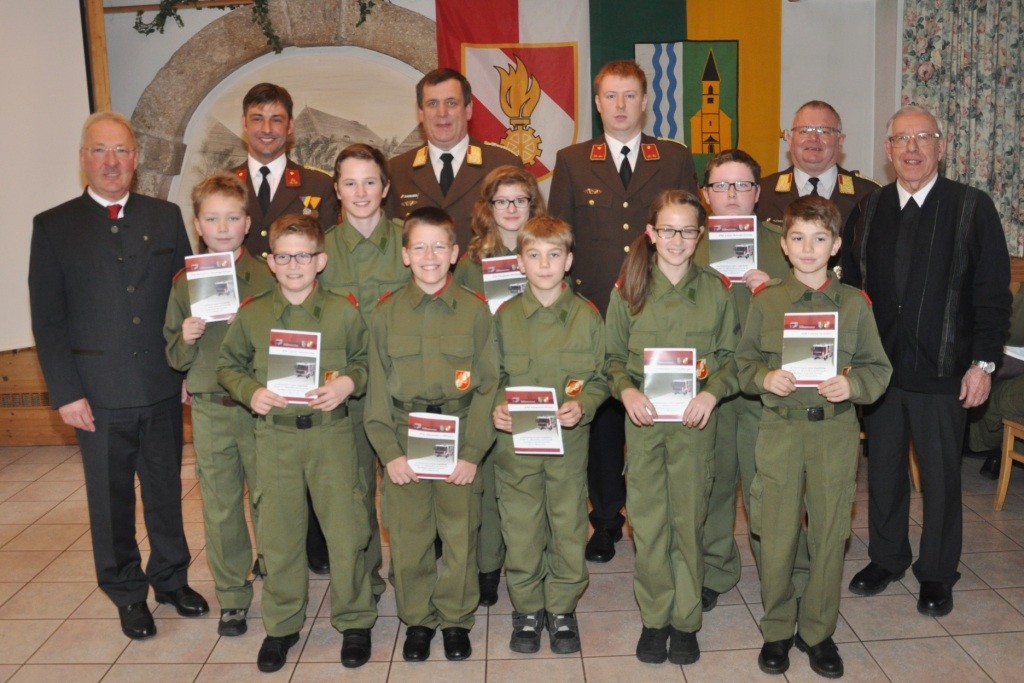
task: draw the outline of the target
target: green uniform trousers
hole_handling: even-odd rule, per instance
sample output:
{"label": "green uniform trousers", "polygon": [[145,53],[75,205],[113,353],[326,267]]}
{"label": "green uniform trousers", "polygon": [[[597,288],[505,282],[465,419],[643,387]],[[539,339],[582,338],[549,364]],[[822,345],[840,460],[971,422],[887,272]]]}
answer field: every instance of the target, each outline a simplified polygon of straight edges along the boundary
{"label": "green uniform trousers", "polygon": [[972,451],[983,451],[1001,449],[1003,437],[1002,418],[1024,419],[1024,374],[1008,380],[995,382],[981,418],[970,423],[969,432],[969,443]]}
{"label": "green uniform trousers", "polygon": [[578,426],[571,430],[562,430],[566,453],[562,456],[515,455],[510,434],[500,434],[490,457],[494,462],[502,531],[509,551],[505,564],[508,589],[513,607],[520,612],[535,612],[542,609],[555,614],[572,613],[588,584],[589,576],[584,555],[587,533],[587,438],[590,426]]}
{"label": "green uniform trousers", "polygon": [[702,624],[701,596],[704,574],[701,533],[706,518],[713,475],[713,448],[717,417],[714,413],[704,430],[687,428],[676,423],[659,423],[646,427],[638,427],[626,419],[627,464],[627,513],[633,530],[636,553],[634,589],[644,627],[659,628],[670,625],[680,631],[697,632]]}
{"label": "green uniform trousers", "polygon": [[[268,636],[283,636],[298,632],[303,626],[308,598],[308,576],[305,551],[307,524],[306,487],[309,491],[327,541],[330,564],[331,623],[339,631],[350,628],[373,628],[377,615],[364,554],[371,534],[365,512],[366,485],[362,478],[356,461],[351,418],[337,419],[337,409],[326,423],[304,429],[263,418],[256,423],[257,471],[258,548],[265,572],[262,605],[263,618]],[[277,421],[294,420],[294,416],[278,416]]]}
{"label": "green uniform trousers", "polygon": [[[191,406],[193,437],[196,456],[196,472],[202,496],[207,561],[215,582],[216,597],[221,609],[248,609],[252,600],[253,590],[248,578],[253,565],[252,541],[245,517],[245,490],[247,483],[251,494],[256,488],[256,451],[253,415],[242,405],[224,406],[219,398],[194,395]],[[253,523],[255,528],[257,517],[253,509]]]}
{"label": "green uniform trousers", "polygon": [[[793,636],[795,626],[805,642],[814,645],[831,636],[837,624],[846,543],[851,531],[851,514],[855,490],[860,426],[853,408],[835,416],[818,422],[807,421],[803,410],[787,419],[768,409],[764,410],[756,450],[757,471],[751,493],[751,530],[761,536],[761,590],[765,612],[760,625],[765,641],[782,640]],[[807,533],[810,562],[808,581],[797,615],[797,596],[793,580],[793,568],[804,509],[808,519]]]}
{"label": "green uniform trousers", "polygon": [[371,586],[374,595],[382,595],[386,589],[386,582],[379,574],[383,564],[380,529],[378,521],[376,496],[377,486],[378,458],[367,437],[364,426],[365,396],[356,399],[350,398],[347,402],[352,419],[357,461],[361,476],[367,487],[367,494],[365,498],[366,510],[370,531],[369,543],[365,551],[365,564],[370,574]]}
{"label": "green uniform trousers", "polygon": [[478,470],[482,479],[481,520],[477,550],[478,572],[489,572],[501,569],[505,563],[506,547],[502,532],[501,520],[497,495],[494,454],[492,449],[484,458]]}
{"label": "green uniform trousers", "polygon": [[[481,478],[477,477],[472,485],[456,485],[437,480],[422,479],[418,482],[401,486],[392,483],[386,475],[382,477],[382,517],[391,537],[391,557],[399,618],[409,626],[472,628],[479,597],[476,557],[476,547],[480,521]],[[434,538],[441,537],[443,551],[439,566],[435,558]]]}
{"label": "green uniform trousers", "polygon": [[[750,516],[750,492],[756,470],[754,455],[762,409],[760,400],[740,394],[724,400],[718,407],[718,425],[716,435],[714,480],[709,501],[708,515],[703,534],[705,570],[704,586],[721,593],[727,592],[738,584],[741,573],[741,560],[734,534],[736,511],[736,485],[741,482],[744,506]],[[809,563],[806,534],[801,527],[794,566],[793,581],[798,599],[806,588]],[[756,566],[760,567],[760,538],[750,533],[749,540]]]}

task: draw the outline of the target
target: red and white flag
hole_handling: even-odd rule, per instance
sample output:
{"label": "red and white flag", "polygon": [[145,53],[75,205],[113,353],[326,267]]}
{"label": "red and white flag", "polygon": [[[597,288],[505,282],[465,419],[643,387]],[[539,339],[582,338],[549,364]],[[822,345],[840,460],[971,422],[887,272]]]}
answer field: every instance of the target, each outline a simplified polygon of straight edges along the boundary
{"label": "red and white flag", "polygon": [[545,0],[436,0],[438,66],[457,69],[468,77],[473,91],[473,113],[469,130],[475,138],[500,144],[517,154],[540,181],[546,180],[553,170],[557,151],[589,136],[591,128],[590,84],[589,7],[587,0],[565,0],[555,3]]}

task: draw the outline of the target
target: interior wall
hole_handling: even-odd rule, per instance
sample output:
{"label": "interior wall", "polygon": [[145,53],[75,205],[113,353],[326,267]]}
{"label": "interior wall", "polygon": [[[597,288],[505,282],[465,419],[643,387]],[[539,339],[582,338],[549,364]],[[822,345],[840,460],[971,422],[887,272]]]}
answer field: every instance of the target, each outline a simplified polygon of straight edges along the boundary
{"label": "interior wall", "polygon": [[34,346],[31,331],[27,282],[32,216],[82,193],[78,160],[81,124],[89,113],[82,21],[78,3],[71,0],[37,0],[18,2],[0,1],[0,91],[9,93],[2,106],[3,121],[9,134],[5,140],[4,156],[8,159],[0,179],[0,252],[5,256],[0,272],[0,351]]}

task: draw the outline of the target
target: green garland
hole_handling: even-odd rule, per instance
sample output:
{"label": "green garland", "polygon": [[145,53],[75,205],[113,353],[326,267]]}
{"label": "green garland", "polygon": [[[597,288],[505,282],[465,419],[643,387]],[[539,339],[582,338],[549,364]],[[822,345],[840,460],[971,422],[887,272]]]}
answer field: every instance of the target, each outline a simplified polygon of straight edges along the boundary
{"label": "green garland", "polygon": [[[134,29],[144,35],[149,35],[155,32],[163,34],[167,19],[172,19],[180,27],[184,27],[184,23],[178,12],[179,6],[186,5],[200,10],[204,7],[195,5],[195,0],[160,0],[160,8],[152,20],[148,22],[143,20],[143,12],[139,11],[136,15]],[[270,17],[269,0],[253,0],[252,7],[253,22],[260,28],[267,40],[267,44],[272,46],[275,53],[281,53],[283,49],[280,38],[275,31]],[[358,0],[359,12],[359,19],[356,25],[360,26],[364,23],[372,12],[374,7],[385,3],[390,0]],[[240,5],[228,5],[217,9],[232,10]]]}

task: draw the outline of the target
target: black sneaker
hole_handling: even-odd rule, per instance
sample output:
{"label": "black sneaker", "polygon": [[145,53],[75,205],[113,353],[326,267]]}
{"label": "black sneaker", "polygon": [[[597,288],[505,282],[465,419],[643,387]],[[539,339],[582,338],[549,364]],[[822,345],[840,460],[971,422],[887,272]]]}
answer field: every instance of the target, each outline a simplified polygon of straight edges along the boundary
{"label": "black sneaker", "polygon": [[713,589],[706,587],[702,587],[701,592],[701,600],[702,612],[709,612],[716,607],[720,593]]}
{"label": "black sneaker", "polygon": [[224,636],[231,637],[243,635],[247,632],[247,609],[222,609],[220,613],[220,617],[217,630],[219,635]]}
{"label": "black sneaker", "polygon": [[670,626],[669,651],[668,658],[671,663],[682,665],[691,664],[697,662],[700,657],[700,651],[696,633],[677,630]]}
{"label": "black sneaker", "polygon": [[581,648],[578,625],[574,613],[554,614],[548,612],[546,624],[550,637],[550,646],[553,653],[560,654],[569,654],[579,652]]}
{"label": "black sneaker", "polygon": [[510,648],[513,652],[533,654],[539,651],[541,639],[540,633],[544,623],[544,609],[531,613],[512,612],[513,632],[510,641]]}
{"label": "black sneaker", "polygon": [[645,663],[658,664],[665,662],[668,656],[667,645],[669,634],[669,626],[658,628],[643,627],[636,648],[636,656],[638,660]]}

